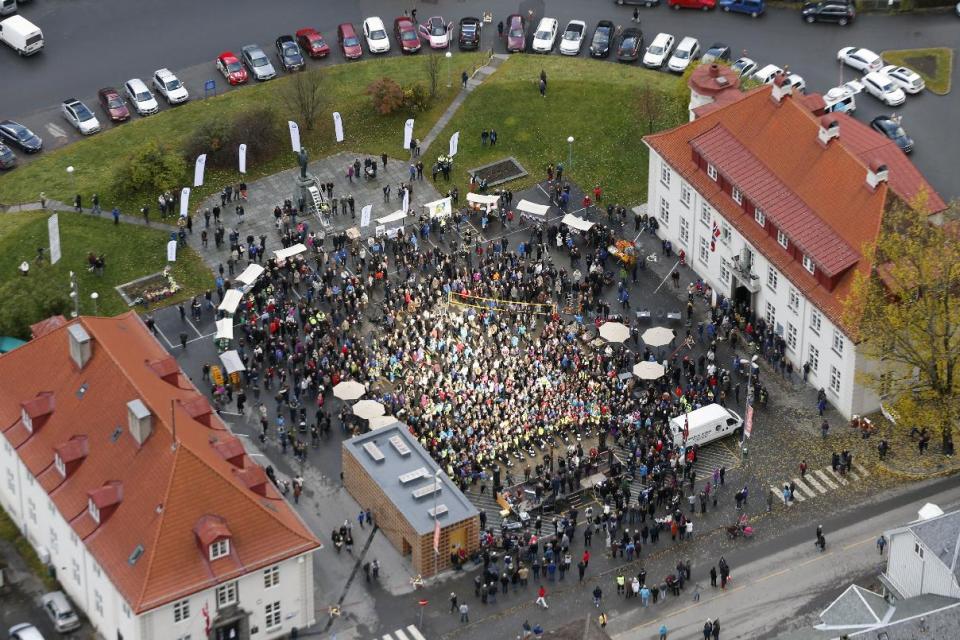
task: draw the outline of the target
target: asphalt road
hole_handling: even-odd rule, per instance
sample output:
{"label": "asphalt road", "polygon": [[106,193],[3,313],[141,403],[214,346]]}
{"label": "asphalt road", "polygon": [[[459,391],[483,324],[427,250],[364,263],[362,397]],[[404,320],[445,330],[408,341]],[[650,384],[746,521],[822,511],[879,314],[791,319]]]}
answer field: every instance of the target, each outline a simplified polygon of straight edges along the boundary
{"label": "asphalt road", "polygon": [[[78,138],[59,115],[58,106],[65,97],[78,97],[92,104],[99,86],[120,86],[131,77],[149,78],[156,68],[167,67],[177,72],[195,98],[203,96],[203,81],[216,78],[218,92],[227,89],[212,65],[217,53],[256,42],[269,52],[276,36],[314,25],[329,38],[335,38],[336,25],[349,20],[358,28],[366,16],[379,15],[390,25],[394,16],[416,5],[421,21],[437,13],[450,21],[491,10],[495,21],[484,31],[483,46],[501,50],[503,45],[496,42],[496,22],[517,10],[556,17],[561,23],[574,18],[584,19],[591,26],[604,17],[626,26],[633,9],[602,0],[586,3],[576,0],[470,0],[356,0],[350,3],[336,2],[237,0],[134,2],[126,0],[37,0],[23,7],[23,14],[44,29],[47,46],[42,54],[22,60],[6,47],[0,49],[0,74],[5,89],[0,94],[0,118],[18,118],[45,138],[47,148],[57,148]],[[877,51],[922,46],[958,46],[960,38],[957,19],[953,15],[862,16],[848,29],[829,25],[804,25],[793,10],[773,9],[760,19],[718,12],[668,11],[666,6],[640,10],[646,43],[659,31],[698,37],[704,47],[719,40],[761,62],[787,66],[804,77],[810,90],[823,91],[858,74],[836,64],[836,51],[844,46],[866,46]],[[960,194],[952,169],[960,162],[960,128],[950,126],[960,106],[954,95],[942,97],[927,93],[909,99],[900,111],[905,128],[915,139],[914,161],[940,193],[949,199]],[[865,121],[890,110],[869,96],[858,100],[858,116]],[[344,60],[336,50],[329,59],[311,64],[335,64]],[[954,65],[953,82],[960,80],[960,69]]]}

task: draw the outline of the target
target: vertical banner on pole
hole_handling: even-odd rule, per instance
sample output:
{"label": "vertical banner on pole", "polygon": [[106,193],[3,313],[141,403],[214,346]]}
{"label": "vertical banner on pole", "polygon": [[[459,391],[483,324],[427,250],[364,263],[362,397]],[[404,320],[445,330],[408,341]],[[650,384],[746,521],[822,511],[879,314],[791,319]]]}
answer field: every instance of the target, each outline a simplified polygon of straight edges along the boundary
{"label": "vertical banner on pole", "polygon": [[413,138],[414,119],[409,119],[405,122],[404,129],[404,149],[409,150],[411,142]]}
{"label": "vertical banner on pole", "polygon": [[61,258],[61,249],[59,227],[57,214],[53,214],[48,219],[48,225],[50,264],[56,264]]}
{"label": "vertical banner on pole", "polygon": [[288,121],[288,125],[292,149],[294,153],[298,153],[301,149],[301,145],[299,128],[297,123],[293,121]]}
{"label": "vertical banner on pole", "polygon": [[362,210],[360,226],[363,227],[369,226],[371,219],[372,209],[372,205],[368,204],[363,207]]}
{"label": "vertical banner on pole", "polygon": [[189,199],[191,191],[190,187],[184,187],[181,192],[180,205],[180,217],[184,218],[188,216],[189,208]]}
{"label": "vertical banner on pole", "polygon": [[341,116],[339,112],[334,112],[333,115],[335,130],[336,142],[344,142],[344,135],[342,121]]}
{"label": "vertical banner on pole", "polygon": [[170,240],[167,244],[167,261],[172,262],[176,261],[177,244],[177,240]]}
{"label": "vertical banner on pole", "polygon": [[206,154],[202,154],[197,157],[195,164],[194,187],[202,186],[204,181],[204,177]]}
{"label": "vertical banner on pole", "polygon": [[456,155],[458,151],[459,135],[459,131],[453,133],[450,139],[449,144],[449,151],[448,155],[452,157]]}
{"label": "vertical banner on pole", "polygon": [[246,159],[247,145],[244,143],[239,145],[239,173],[244,174],[246,173]]}
{"label": "vertical banner on pole", "polygon": [[405,214],[409,213],[410,207],[410,193],[408,189],[404,188],[403,203],[403,210]]}

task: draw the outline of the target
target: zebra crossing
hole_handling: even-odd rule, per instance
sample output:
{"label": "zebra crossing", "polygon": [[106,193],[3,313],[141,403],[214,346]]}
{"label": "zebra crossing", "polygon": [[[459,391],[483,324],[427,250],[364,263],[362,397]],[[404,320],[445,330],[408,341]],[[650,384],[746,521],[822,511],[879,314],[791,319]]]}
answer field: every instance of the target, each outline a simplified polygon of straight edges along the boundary
{"label": "zebra crossing", "polygon": [[397,629],[390,633],[386,633],[378,640],[427,640],[416,626],[411,624],[404,628]]}
{"label": "zebra crossing", "polygon": [[828,466],[821,469],[810,470],[802,477],[797,476],[786,480],[778,486],[771,484],[770,489],[782,499],[783,491],[783,485],[789,485],[792,480],[796,487],[794,494],[794,502],[800,503],[846,486],[870,476],[870,472],[858,462],[854,462],[851,469],[843,476]]}
{"label": "zebra crossing", "polygon": [[[700,448],[696,461],[693,466],[697,481],[705,480],[710,477],[715,469],[725,467],[728,471],[738,466],[740,461],[737,453],[721,442],[715,442]],[[614,444],[612,448],[616,457],[625,465],[630,458],[631,452],[619,444]],[[636,500],[637,495],[647,486],[637,475],[631,482],[631,500]]]}

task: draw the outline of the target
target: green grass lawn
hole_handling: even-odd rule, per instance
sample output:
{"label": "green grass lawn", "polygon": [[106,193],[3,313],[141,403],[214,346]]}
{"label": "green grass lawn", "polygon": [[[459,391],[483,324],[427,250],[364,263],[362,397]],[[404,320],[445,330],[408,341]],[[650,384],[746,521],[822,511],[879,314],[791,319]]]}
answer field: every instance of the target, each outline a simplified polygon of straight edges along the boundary
{"label": "green grass lawn", "polygon": [[945,95],[950,92],[953,57],[953,50],[945,47],[939,48],[910,49],[902,50],[889,50],[882,53],[883,58],[887,63],[907,67],[917,72],[924,80],[928,90],[938,95]]}
{"label": "green grass lawn", "polygon": [[[116,228],[107,216],[100,218],[87,214],[59,213],[62,259],[55,265],[33,263],[37,247],[48,247],[47,212],[34,213],[8,213],[0,216],[0,292],[5,302],[0,309],[0,334],[29,338],[29,324],[42,319],[52,310],[59,312],[73,309],[69,297],[69,271],[77,273],[80,295],[81,314],[94,314],[94,304],[89,295],[95,291],[99,294],[96,311],[100,315],[114,315],[129,309],[113,287],[162,270],[166,265],[166,245],[170,231],[125,224]],[[168,303],[189,297],[212,286],[214,277],[195,251],[180,250],[171,274],[184,289],[164,302]],[[88,271],[86,257],[90,251],[105,254],[107,267],[102,277]],[[29,275],[23,278],[17,268],[24,260],[31,264]]]}
{"label": "green grass lawn", "polygon": [[[645,201],[647,188],[648,153],[641,139],[650,129],[661,130],[686,121],[688,94],[682,78],[631,66],[555,56],[514,55],[503,64],[494,74],[472,93],[430,150],[430,162],[438,153],[446,153],[449,137],[459,129],[460,139],[453,180],[463,195],[468,189],[468,170],[508,156],[516,157],[530,175],[505,186],[517,190],[544,179],[546,164],[563,162],[567,175],[586,189],[600,183],[608,200],[630,206]],[[495,147],[482,146],[480,133],[483,128],[496,130],[499,138]],[[547,98],[540,97],[537,84],[541,68],[548,74]],[[572,167],[568,167],[568,136],[574,136]],[[652,123],[645,115],[649,113],[654,114]]]}
{"label": "green grass lawn", "polygon": [[[45,152],[34,161],[0,176],[0,203],[9,204],[38,201],[41,190],[50,198],[70,203],[78,190],[88,202],[93,192],[100,193],[102,206],[108,211],[116,204],[126,213],[135,213],[148,197],[155,211],[156,193],[125,199],[114,198],[108,189],[117,166],[124,162],[130,150],[153,138],[177,144],[192,132],[196,122],[214,113],[229,113],[272,102],[290,119],[299,120],[295,109],[280,98],[288,76],[267,83],[256,84],[209,99],[197,100],[154,116],[140,118],[52,152]],[[372,81],[386,75],[404,86],[419,80],[426,83],[425,54],[414,56],[383,58],[323,67],[324,89],[328,97],[327,108],[313,131],[307,130],[306,123],[299,121],[302,139],[313,160],[342,149],[379,155],[383,151],[401,158],[402,124],[411,114],[399,113],[386,117],[375,114],[364,91]],[[448,69],[446,60],[442,61],[438,96],[427,111],[415,114],[417,135],[422,138],[437,120],[458,92],[460,72],[486,63],[487,53],[455,53]],[[283,154],[268,162],[249,157],[247,181],[297,165],[295,155]],[[197,189],[191,199],[194,203],[229,182],[239,181],[239,174],[233,172],[219,173],[207,170],[204,187]],[[344,125],[345,141],[339,145],[334,141],[332,111],[340,111]],[[67,166],[75,166],[76,191],[66,170]],[[448,73],[454,78],[453,88],[446,88]]]}

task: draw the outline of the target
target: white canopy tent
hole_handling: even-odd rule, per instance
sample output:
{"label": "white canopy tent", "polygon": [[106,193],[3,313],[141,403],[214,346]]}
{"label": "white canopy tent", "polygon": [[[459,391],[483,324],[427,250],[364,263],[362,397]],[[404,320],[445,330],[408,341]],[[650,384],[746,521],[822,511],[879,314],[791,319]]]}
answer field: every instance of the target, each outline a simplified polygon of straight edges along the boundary
{"label": "white canopy tent", "polygon": [[306,252],[307,248],[304,244],[300,243],[281,249],[275,251],[275,257],[277,261],[285,260],[301,253]]}
{"label": "white canopy tent", "polygon": [[238,306],[242,299],[242,292],[237,289],[230,289],[225,292],[224,298],[218,308],[218,309],[227,313],[231,314],[235,313]]}
{"label": "white canopy tent", "polygon": [[663,365],[657,362],[643,361],[636,364],[633,368],[633,374],[637,377],[644,380],[655,380],[660,378],[665,374],[665,369]]}
{"label": "white canopy tent", "polygon": [[352,406],[352,411],[355,416],[362,419],[370,419],[376,417],[385,415],[385,407],[380,403],[376,401],[368,399],[361,400]]}
{"label": "white canopy tent", "polygon": [[237,351],[234,350],[224,352],[220,355],[220,359],[225,368],[228,375],[237,372],[244,371],[245,367],[242,362]]}
{"label": "white canopy tent", "polygon": [[216,321],[216,332],[215,339],[225,339],[230,340],[234,339],[233,322],[230,318],[227,318]]}
{"label": "white canopy tent", "polygon": [[451,215],[453,210],[452,203],[452,198],[446,197],[423,205],[431,218],[438,218]]}
{"label": "white canopy tent", "polygon": [[257,263],[252,263],[234,280],[247,286],[253,285],[260,276],[264,273],[265,268]]}
{"label": "white canopy tent", "polygon": [[484,208],[488,213],[494,209],[495,209],[499,200],[499,196],[495,195],[480,194],[472,193],[473,192],[467,194],[467,203],[476,209]]}
{"label": "white canopy tent", "polygon": [[390,214],[386,216],[378,218],[375,220],[377,224],[389,224],[404,220],[406,216],[405,212],[401,209]]}
{"label": "white canopy tent", "polygon": [[618,343],[622,343],[630,337],[630,330],[627,326],[620,322],[605,322],[599,329],[599,335],[608,342]]}
{"label": "white canopy tent", "polygon": [[545,221],[550,208],[550,205],[542,205],[525,200],[521,200],[516,207],[520,214],[534,220]]}
{"label": "white canopy tent", "polygon": [[590,230],[595,224],[572,214],[566,214],[562,220],[564,224],[579,232],[585,232]]}

